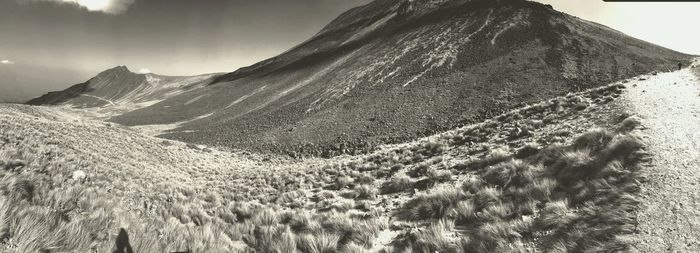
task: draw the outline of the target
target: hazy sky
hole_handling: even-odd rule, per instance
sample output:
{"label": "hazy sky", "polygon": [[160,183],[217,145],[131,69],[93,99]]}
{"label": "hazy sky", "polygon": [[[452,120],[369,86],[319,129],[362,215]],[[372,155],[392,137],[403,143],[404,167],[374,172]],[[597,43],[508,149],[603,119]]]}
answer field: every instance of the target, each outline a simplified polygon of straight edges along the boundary
{"label": "hazy sky", "polygon": [[[128,65],[132,70],[147,69],[160,74],[187,75],[214,72],[228,72],[278,54],[303,41],[317,32],[328,22],[347,9],[366,3],[371,0],[0,0],[0,66],[18,63],[71,68],[78,70],[96,72],[118,65]],[[700,54],[700,34],[694,27],[699,23],[700,3],[605,3],[600,0],[540,0],[554,5],[556,9],[607,25],[639,38],[684,52]]]}
{"label": "hazy sky", "polygon": [[99,71],[118,65],[126,65],[134,71],[144,68],[160,74],[185,75],[219,72],[228,72],[278,54],[311,37],[335,17],[350,8],[369,2],[369,0],[0,0],[0,61],[41,65],[61,65],[84,70]]}
{"label": "hazy sky", "polygon": [[600,0],[539,0],[537,1],[551,4],[558,10],[589,20],[603,24],[637,38],[641,39],[685,53],[700,55],[700,33],[696,32],[696,27],[700,22],[700,2],[621,2],[613,3]]}

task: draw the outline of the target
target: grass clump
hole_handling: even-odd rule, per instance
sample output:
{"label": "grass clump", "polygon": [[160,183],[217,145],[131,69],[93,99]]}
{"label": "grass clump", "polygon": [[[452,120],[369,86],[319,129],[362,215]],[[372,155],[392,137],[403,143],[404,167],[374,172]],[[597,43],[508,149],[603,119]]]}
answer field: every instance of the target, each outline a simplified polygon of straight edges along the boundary
{"label": "grass clump", "polygon": [[482,177],[487,183],[504,188],[508,188],[509,186],[522,187],[532,183],[537,172],[538,174],[538,167],[533,166],[520,160],[512,160],[484,169],[486,170]]}
{"label": "grass clump", "polygon": [[304,235],[299,237],[298,244],[299,248],[302,252],[317,253],[333,253],[337,252],[338,244],[340,237],[339,235],[330,233],[322,233],[317,235]]}
{"label": "grass clump", "polygon": [[[556,145],[530,151],[528,155],[514,156],[499,152],[469,163],[466,167],[472,169],[460,189],[452,188],[442,188],[414,196],[393,214],[398,220],[417,223],[432,222],[428,227],[403,233],[393,248],[399,251],[411,250],[421,252],[501,252],[538,250],[547,252],[559,250],[580,252],[599,251],[624,251],[627,247],[617,239],[618,235],[631,233],[635,208],[638,203],[635,197],[639,188],[636,180],[639,162],[644,155],[643,146],[636,137],[598,129],[582,135],[574,140],[570,146]],[[457,240],[442,240],[434,222],[442,222],[460,233]],[[431,238],[429,243],[420,238]]]}
{"label": "grass clump", "polygon": [[444,218],[448,213],[452,211],[457,204],[467,196],[465,194],[461,189],[452,187],[447,187],[434,190],[426,194],[420,194],[406,203],[397,211],[395,215],[399,220],[410,221],[419,221],[438,220]]}
{"label": "grass clump", "polygon": [[353,180],[351,177],[345,176],[339,176],[341,177],[337,177],[334,184],[336,190],[340,190],[345,188],[349,186],[352,182],[353,184]]}
{"label": "grass clump", "polygon": [[417,230],[411,230],[399,235],[397,239],[393,243],[394,249],[398,252],[439,252],[456,253],[461,251],[458,245],[447,239],[446,233],[454,228],[449,221],[438,221],[432,222],[428,227]]}
{"label": "grass clump", "polygon": [[355,188],[356,198],[359,199],[366,199],[371,200],[375,199],[377,195],[377,190],[373,187],[375,186],[366,185],[362,185],[360,186]]}
{"label": "grass clump", "polygon": [[412,189],[414,184],[412,180],[407,176],[403,175],[399,175],[394,177],[390,180],[383,183],[380,190],[382,194],[387,194],[403,192]]}

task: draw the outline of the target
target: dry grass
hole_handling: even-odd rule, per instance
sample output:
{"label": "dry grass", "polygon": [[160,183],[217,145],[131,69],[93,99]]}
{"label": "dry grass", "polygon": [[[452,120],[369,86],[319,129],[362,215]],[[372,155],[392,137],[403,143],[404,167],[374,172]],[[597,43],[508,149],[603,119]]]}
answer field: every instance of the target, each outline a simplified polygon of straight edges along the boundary
{"label": "dry grass", "polygon": [[[406,144],[386,147],[372,154],[324,159],[291,160],[284,158],[196,148],[174,141],[167,143],[118,126],[71,117],[57,109],[14,106],[0,108],[0,243],[0,251],[15,252],[112,252],[121,228],[128,233],[131,247],[137,252],[363,252],[384,248],[391,252],[420,252],[581,251],[614,251],[626,248],[616,237],[630,232],[631,212],[636,209],[637,164],[643,155],[641,143],[627,133],[640,125],[631,119],[609,128],[620,131],[597,130],[582,134],[587,127],[597,126],[591,118],[573,116],[582,109],[588,117],[598,115],[590,110],[596,105],[601,112],[606,104],[596,104],[588,94],[580,94],[527,107],[484,122]],[[617,94],[602,89],[601,94]]]}

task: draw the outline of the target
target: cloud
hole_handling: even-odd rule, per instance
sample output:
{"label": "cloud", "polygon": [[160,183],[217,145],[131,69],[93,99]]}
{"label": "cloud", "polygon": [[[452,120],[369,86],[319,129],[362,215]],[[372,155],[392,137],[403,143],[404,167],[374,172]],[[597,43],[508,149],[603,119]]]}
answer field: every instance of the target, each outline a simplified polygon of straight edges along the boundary
{"label": "cloud", "polygon": [[146,68],[142,68],[138,70],[137,73],[142,74],[147,74],[151,73],[151,70]]}
{"label": "cloud", "polygon": [[15,62],[10,60],[2,60],[1,59],[0,64],[7,65],[11,65],[15,64]]}
{"label": "cloud", "polygon": [[122,13],[127,10],[130,5],[134,3],[135,0],[29,0],[32,1],[43,1],[56,2],[77,5],[82,7],[90,11],[104,12],[110,14],[118,14]]}

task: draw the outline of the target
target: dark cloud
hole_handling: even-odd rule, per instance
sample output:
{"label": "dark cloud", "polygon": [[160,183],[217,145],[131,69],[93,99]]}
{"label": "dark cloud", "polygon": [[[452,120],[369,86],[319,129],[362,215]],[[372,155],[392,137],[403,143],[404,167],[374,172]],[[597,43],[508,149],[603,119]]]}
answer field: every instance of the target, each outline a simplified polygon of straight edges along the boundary
{"label": "dark cloud", "polygon": [[135,0],[18,0],[18,1],[26,3],[36,2],[40,1],[53,2],[61,4],[66,4],[85,9],[89,11],[98,11],[111,14],[119,14],[127,10],[130,5],[134,3]]}

